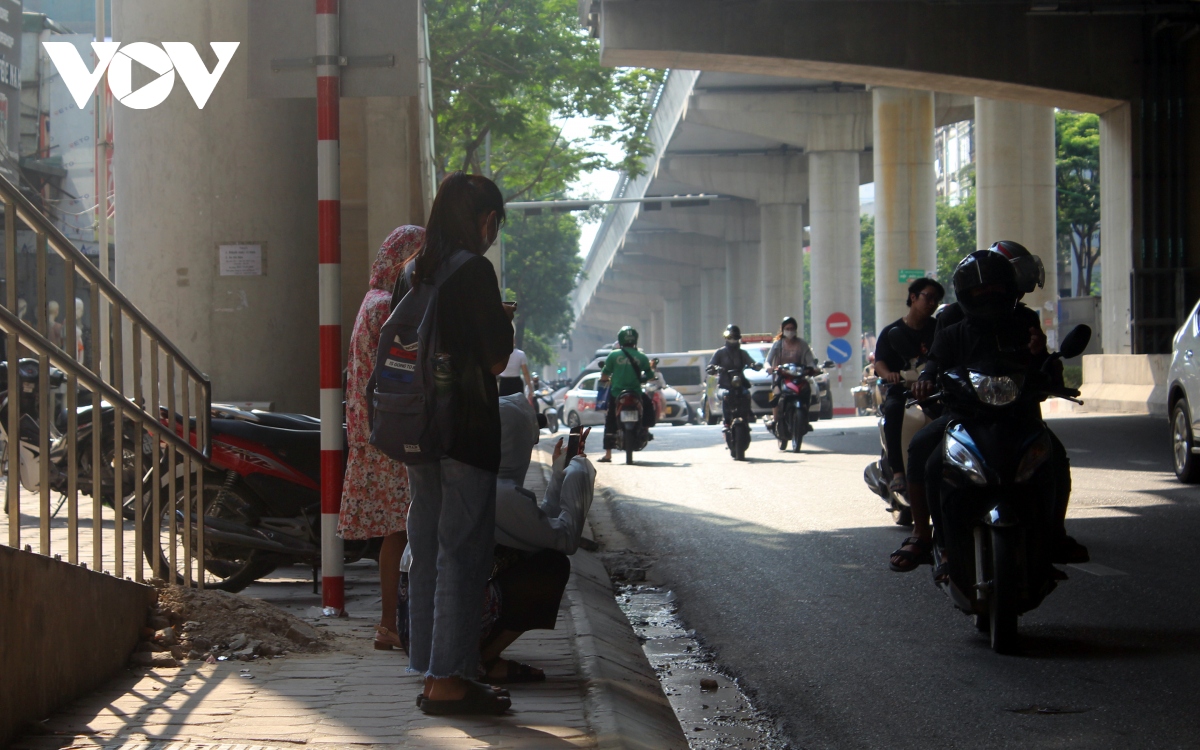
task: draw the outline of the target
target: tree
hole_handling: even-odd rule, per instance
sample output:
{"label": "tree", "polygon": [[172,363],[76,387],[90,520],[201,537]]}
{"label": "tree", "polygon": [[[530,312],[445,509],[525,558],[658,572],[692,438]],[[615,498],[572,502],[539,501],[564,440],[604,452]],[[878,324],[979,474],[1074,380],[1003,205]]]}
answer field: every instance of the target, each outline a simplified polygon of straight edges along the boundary
{"label": "tree", "polygon": [[[491,171],[510,200],[559,194],[583,172],[603,167],[640,175],[650,147],[646,132],[652,113],[650,93],[662,79],[661,71],[601,68],[598,43],[579,27],[576,0],[444,0],[427,5],[431,42],[430,47],[438,166],[443,173],[458,169],[487,174],[489,135]],[[564,138],[555,119],[576,116],[596,118],[599,124],[592,128],[592,140],[620,144],[624,158],[614,164],[587,142],[572,142]]]}
{"label": "tree", "polygon": [[1079,270],[1077,288],[1073,291],[1078,297],[1091,294],[1093,269],[1100,256],[1099,234],[1100,226],[1099,121],[1096,114],[1061,111],[1056,111],[1056,151],[1057,235],[1060,254],[1072,259]]}
{"label": "tree", "polygon": [[860,220],[861,266],[861,276],[862,296],[861,300],[862,328],[864,332],[872,330],[875,324],[875,219],[873,215],[861,215]]}
{"label": "tree", "polygon": [[947,303],[954,300],[952,285],[953,272],[961,260],[977,249],[976,212],[976,200],[973,184],[965,199],[955,206],[951,206],[945,199],[939,199],[936,204],[936,225],[937,277],[947,291]]}
{"label": "tree", "polygon": [[519,304],[514,320],[517,346],[524,350],[532,363],[549,364],[556,360],[555,351],[559,338],[569,331],[574,321],[569,295],[575,286],[582,267],[582,260],[578,253],[580,233],[576,218],[569,214],[549,213],[535,216],[513,215],[504,228],[505,267],[508,292]]}

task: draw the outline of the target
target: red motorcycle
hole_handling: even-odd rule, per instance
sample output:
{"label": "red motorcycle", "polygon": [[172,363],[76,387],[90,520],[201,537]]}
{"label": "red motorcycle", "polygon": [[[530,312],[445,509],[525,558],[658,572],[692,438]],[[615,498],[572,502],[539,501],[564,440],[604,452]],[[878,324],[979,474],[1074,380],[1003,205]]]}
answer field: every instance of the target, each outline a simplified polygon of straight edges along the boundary
{"label": "red motorcycle", "polygon": [[[320,464],[320,420],[306,415],[241,410],[216,404],[211,410],[212,464],[202,474],[205,587],[236,592],[279,567],[298,564],[312,566],[315,589],[321,554]],[[185,514],[183,466],[177,463],[174,472],[161,470],[159,511],[156,518],[149,488],[145,491],[142,538],[146,560],[161,571],[170,570],[172,558],[176,561],[174,579],[182,584],[184,524],[190,519],[193,545],[197,537],[195,513]],[[345,559],[349,563],[364,558],[377,560],[381,539],[345,542]],[[171,554],[173,518],[176,555]],[[169,424],[169,415],[164,409],[161,416],[164,424]],[[176,418],[176,433],[182,433]],[[190,429],[195,436],[195,420]]]}

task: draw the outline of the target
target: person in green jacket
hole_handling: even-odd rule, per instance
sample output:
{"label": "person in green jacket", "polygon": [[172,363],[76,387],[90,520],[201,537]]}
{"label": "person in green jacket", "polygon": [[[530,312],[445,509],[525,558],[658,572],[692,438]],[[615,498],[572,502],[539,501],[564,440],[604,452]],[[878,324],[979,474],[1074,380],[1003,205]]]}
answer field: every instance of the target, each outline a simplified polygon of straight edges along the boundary
{"label": "person in green jacket", "polygon": [[643,404],[643,425],[648,428],[655,424],[655,409],[649,396],[642,391],[642,383],[654,378],[650,361],[637,347],[638,333],[632,326],[624,326],[617,334],[618,347],[608,355],[601,371],[600,386],[610,384],[610,392],[606,417],[603,444],[605,455],[598,462],[611,462],[611,454],[616,442],[617,433],[620,428],[616,412],[618,398],[622,393],[635,392],[641,396]]}

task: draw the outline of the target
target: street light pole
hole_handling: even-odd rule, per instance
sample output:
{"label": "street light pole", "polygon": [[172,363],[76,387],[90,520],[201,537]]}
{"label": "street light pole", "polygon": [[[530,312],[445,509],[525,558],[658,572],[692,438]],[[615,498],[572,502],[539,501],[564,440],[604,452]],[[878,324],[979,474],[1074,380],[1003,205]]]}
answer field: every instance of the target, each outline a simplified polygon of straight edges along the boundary
{"label": "street light pole", "polygon": [[320,359],[319,367],[321,438],[321,502],[322,602],[327,614],[344,614],[344,544],[337,534],[343,475],[343,424],[341,378],[340,183],[340,45],[339,0],[316,0],[317,149]]}

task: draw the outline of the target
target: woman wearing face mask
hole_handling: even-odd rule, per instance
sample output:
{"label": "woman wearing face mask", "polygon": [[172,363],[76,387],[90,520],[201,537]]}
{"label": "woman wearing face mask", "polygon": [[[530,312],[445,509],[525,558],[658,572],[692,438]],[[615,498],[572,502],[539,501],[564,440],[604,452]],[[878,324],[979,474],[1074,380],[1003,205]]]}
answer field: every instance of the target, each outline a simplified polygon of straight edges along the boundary
{"label": "woman wearing face mask", "polygon": [[[809,344],[802,338],[798,336],[798,325],[795,318],[789,316],[782,319],[780,331],[766,357],[766,368],[768,373],[773,373],[779,366],[790,363],[805,367],[816,367],[816,361]],[[777,397],[773,412],[773,421],[778,418],[779,401]],[[777,394],[780,387],[777,380],[774,388]]]}

